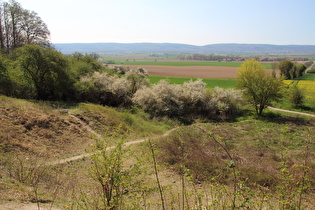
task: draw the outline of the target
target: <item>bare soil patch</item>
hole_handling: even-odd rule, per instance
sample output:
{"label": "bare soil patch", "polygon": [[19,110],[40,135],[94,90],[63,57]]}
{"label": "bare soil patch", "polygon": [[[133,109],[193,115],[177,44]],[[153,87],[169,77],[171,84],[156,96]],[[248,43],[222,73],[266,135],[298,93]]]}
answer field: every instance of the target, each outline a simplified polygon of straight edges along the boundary
{"label": "bare soil patch", "polygon": [[[236,67],[228,67],[206,66],[169,66],[147,65],[138,66],[134,65],[127,65],[131,68],[136,68],[141,67],[147,70],[150,76],[156,76],[177,77],[189,77],[202,78],[235,79],[238,68]],[[267,70],[270,71],[271,73],[271,70]]]}
{"label": "bare soil patch", "polygon": [[[147,65],[143,65],[145,66],[141,66],[141,67],[146,69],[148,72],[150,76],[159,76],[180,77],[186,77],[207,78],[224,78],[228,79],[235,78],[238,68],[232,67],[227,67],[205,66],[163,66]],[[128,66],[131,68],[136,68],[139,66]]]}

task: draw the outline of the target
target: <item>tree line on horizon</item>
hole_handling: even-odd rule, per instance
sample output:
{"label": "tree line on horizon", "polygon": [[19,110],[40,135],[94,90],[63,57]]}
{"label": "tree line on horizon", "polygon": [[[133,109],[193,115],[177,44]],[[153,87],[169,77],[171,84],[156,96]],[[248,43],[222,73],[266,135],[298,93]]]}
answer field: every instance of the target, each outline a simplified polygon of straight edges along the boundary
{"label": "tree line on horizon", "polygon": [[[283,60],[288,59],[287,57],[280,57],[252,56],[247,56],[227,55],[207,54],[193,54],[191,55],[185,55],[179,56],[179,59],[182,60],[188,60],[207,61],[231,61],[229,62],[235,61],[240,62],[245,61],[245,60],[254,58],[255,59],[262,62],[279,62]],[[309,61],[309,58],[295,57],[297,58],[292,58],[288,60],[295,61]]]}

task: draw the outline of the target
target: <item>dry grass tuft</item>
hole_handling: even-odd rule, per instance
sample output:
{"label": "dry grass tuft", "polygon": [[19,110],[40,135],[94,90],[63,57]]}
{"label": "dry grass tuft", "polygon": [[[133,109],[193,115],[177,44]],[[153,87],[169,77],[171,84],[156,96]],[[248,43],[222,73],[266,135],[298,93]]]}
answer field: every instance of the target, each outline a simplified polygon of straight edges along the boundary
{"label": "dry grass tuft", "polygon": [[58,110],[54,110],[46,105],[42,105],[22,100],[11,99],[6,97],[0,97],[0,114],[1,118],[0,131],[0,149],[6,152],[10,152],[29,153],[47,158],[60,157],[69,155],[78,152],[83,152],[89,141],[91,144],[91,138],[84,128],[76,121],[67,114],[60,113]]}

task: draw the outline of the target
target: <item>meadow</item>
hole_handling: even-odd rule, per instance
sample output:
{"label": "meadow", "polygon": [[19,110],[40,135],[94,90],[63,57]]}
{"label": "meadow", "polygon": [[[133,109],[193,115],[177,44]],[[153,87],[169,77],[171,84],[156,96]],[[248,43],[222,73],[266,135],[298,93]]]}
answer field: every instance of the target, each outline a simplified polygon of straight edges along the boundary
{"label": "meadow", "polygon": [[311,74],[306,74],[299,78],[294,79],[296,80],[308,80],[315,81],[315,74],[313,73]]}
{"label": "meadow", "polygon": [[[236,83],[236,79],[223,79],[207,78],[203,78],[202,80],[205,84],[206,82],[206,88],[210,88],[219,87],[226,89],[227,88],[235,88]],[[169,77],[153,76],[149,76],[147,77],[150,81],[150,83],[154,84],[164,79],[168,81],[169,81],[170,84],[182,84],[191,80],[194,81],[198,79],[196,78],[177,77]]]}

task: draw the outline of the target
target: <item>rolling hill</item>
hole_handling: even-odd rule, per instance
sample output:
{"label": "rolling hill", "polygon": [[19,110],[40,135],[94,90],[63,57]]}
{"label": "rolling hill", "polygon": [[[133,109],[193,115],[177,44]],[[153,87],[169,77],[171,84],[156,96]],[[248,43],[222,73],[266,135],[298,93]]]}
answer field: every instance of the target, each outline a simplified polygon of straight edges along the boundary
{"label": "rolling hill", "polygon": [[281,45],[259,44],[214,44],[202,46],[190,45],[186,44],[164,43],[56,43],[52,45],[58,50],[65,54],[70,54],[74,52],[89,53],[110,53],[131,54],[135,54],[166,53],[176,53],[191,54],[195,53],[208,54],[315,54],[315,45]]}

